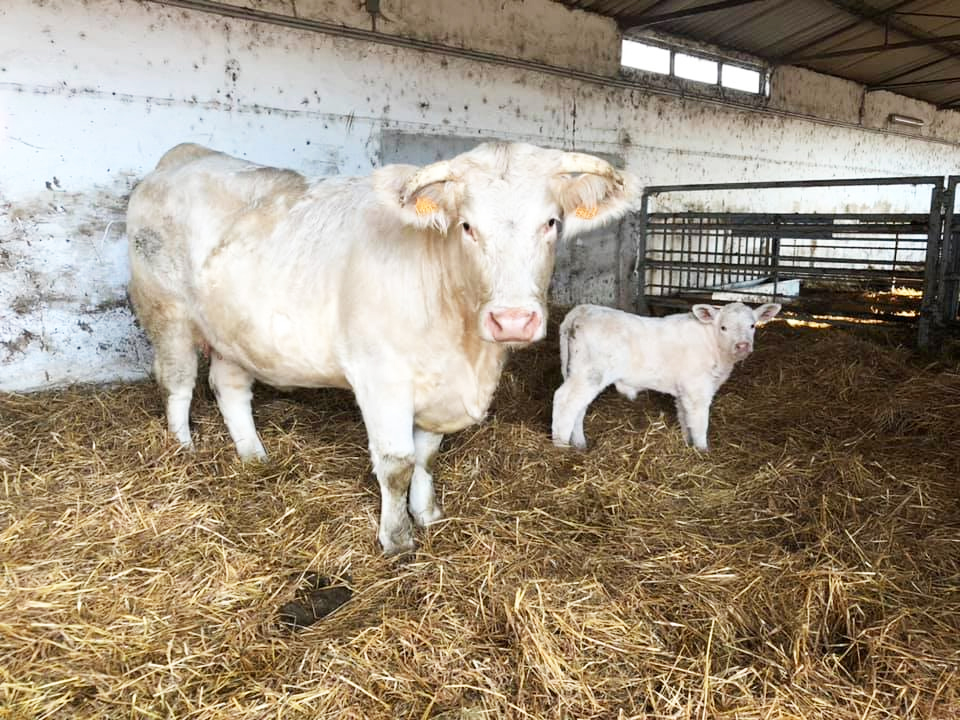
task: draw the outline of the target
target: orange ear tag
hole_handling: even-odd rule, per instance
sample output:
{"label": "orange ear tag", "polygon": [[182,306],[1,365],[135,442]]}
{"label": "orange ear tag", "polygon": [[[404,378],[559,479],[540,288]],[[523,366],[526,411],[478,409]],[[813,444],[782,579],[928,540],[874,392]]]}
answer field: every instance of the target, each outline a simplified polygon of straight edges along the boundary
{"label": "orange ear tag", "polygon": [[576,217],[584,219],[592,219],[596,217],[598,213],[598,207],[594,206],[589,208],[582,206],[576,207],[575,213]]}
{"label": "orange ear tag", "polygon": [[435,213],[439,208],[438,204],[429,198],[424,196],[419,196],[416,201],[415,206],[416,215],[421,216],[429,215]]}

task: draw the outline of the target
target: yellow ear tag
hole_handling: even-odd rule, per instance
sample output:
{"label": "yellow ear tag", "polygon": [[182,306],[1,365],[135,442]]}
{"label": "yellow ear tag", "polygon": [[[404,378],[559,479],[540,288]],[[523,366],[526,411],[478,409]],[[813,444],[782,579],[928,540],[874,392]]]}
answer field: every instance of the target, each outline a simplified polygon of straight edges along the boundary
{"label": "yellow ear tag", "polygon": [[598,213],[598,207],[594,206],[589,208],[582,206],[576,207],[575,213],[576,217],[584,219],[592,219],[596,217]]}
{"label": "yellow ear tag", "polygon": [[439,210],[439,205],[429,198],[424,196],[419,196],[416,201],[415,206],[416,215],[423,216],[432,214]]}

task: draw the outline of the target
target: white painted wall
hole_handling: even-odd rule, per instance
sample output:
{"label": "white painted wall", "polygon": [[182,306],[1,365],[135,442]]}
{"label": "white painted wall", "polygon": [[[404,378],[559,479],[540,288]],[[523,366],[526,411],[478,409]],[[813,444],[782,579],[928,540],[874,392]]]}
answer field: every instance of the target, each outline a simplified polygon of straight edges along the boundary
{"label": "white painted wall", "polygon": [[[946,174],[960,166],[955,113],[933,113],[924,134],[937,133],[949,143],[875,131],[886,112],[918,113],[912,102],[887,93],[868,96],[865,112],[854,112],[856,85],[794,72],[795,86],[774,84],[773,113],[760,113],[635,89],[623,89],[507,66],[199,13],[137,0],[7,0],[0,4],[0,390],[23,390],[81,381],[108,381],[142,377],[151,357],[125,305],[126,255],[123,216],[128,191],[169,146],[182,141],[200,142],[259,161],[318,174],[365,174],[379,163],[381,130],[503,138],[618,155],[647,183],[909,174]],[[384,0],[376,29],[608,75],[615,71],[619,40],[612,22],[544,0],[493,0],[461,5],[454,16],[442,0]],[[295,0],[297,15],[370,28],[370,18],[351,0]],[[830,114],[832,90],[847,93],[833,125],[793,114],[800,111]],[[245,4],[270,12],[293,14],[292,0],[263,0]],[[599,287],[614,268],[599,268],[590,282]]]}

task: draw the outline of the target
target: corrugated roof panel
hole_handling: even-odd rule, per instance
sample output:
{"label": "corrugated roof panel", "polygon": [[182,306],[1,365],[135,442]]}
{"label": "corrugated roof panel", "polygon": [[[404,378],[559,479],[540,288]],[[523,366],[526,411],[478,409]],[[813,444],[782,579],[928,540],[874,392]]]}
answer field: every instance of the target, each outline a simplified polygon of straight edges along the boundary
{"label": "corrugated roof panel", "polygon": [[[708,12],[677,17],[639,28],[638,33],[648,29],[757,57],[772,64],[789,63],[870,85],[901,81],[960,77],[960,40],[938,40],[944,36],[960,36],[960,3],[956,0],[759,0],[738,4],[730,0],[727,6]],[[568,6],[603,14],[630,25],[651,17],[661,18],[665,14],[717,4],[723,0],[556,0]],[[956,83],[901,85],[894,92],[936,103],[953,99],[960,91]],[[908,47],[888,47],[863,53],[850,51],[886,44],[911,43]]]}

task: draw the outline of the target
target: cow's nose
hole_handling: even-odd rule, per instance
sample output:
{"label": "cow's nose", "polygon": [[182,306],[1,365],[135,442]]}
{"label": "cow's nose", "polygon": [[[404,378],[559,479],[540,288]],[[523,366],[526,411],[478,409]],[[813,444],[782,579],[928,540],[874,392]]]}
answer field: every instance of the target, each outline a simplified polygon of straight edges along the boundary
{"label": "cow's nose", "polygon": [[541,318],[538,312],[519,308],[509,308],[489,312],[486,319],[487,328],[494,340],[498,342],[529,342],[533,340],[541,324]]}
{"label": "cow's nose", "polygon": [[751,350],[751,344],[748,342],[742,342],[744,341],[736,343],[735,347],[735,351],[739,354],[748,354]]}

